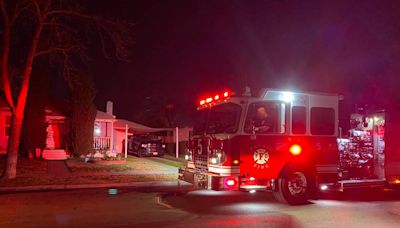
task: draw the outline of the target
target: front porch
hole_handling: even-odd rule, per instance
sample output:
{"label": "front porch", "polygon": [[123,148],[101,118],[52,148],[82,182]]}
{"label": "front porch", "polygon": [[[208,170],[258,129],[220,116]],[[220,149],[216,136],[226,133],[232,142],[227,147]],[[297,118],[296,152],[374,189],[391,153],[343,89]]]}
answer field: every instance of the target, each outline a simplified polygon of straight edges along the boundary
{"label": "front porch", "polygon": [[114,146],[114,122],[116,121],[115,116],[110,113],[107,113],[99,111],[98,110],[94,126],[93,151],[94,149],[93,157],[102,158],[107,157],[105,156],[112,157],[116,157],[116,154]]}

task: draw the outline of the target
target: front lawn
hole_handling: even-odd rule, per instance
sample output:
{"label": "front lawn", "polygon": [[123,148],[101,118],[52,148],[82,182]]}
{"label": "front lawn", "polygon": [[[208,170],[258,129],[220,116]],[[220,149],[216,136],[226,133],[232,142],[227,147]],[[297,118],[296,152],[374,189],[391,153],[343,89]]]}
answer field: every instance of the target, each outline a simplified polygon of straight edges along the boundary
{"label": "front lawn", "polygon": [[[78,159],[69,159],[65,162],[72,172],[70,176],[66,177],[56,177],[47,173],[47,161],[42,159],[34,159],[20,158],[18,162],[17,173],[17,178],[13,180],[0,180],[0,187],[29,186],[41,185],[86,184],[126,183],[132,182],[155,181],[166,181],[177,180],[177,174],[172,174],[169,168],[162,164],[144,159],[129,156],[127,160],[126,164],[116,165],[103,165],[91,163],[85,163]],[[5,158],[0,158],[0,171],[2,174],[5,163]]]}
{"label": "front lawn", "polygon": [[68,159],[67,162],[68,166],[72,169],[73,172],[119,172],[139,170],[157,170],[161,171],[163,170],[167,170],[167,168],[161,165],[155,163],[148,160],[139,158],[132,156],[128,156],[126,164],[116,165],[104,165],[93,163],[85,163],[80,160],[82,159]]}

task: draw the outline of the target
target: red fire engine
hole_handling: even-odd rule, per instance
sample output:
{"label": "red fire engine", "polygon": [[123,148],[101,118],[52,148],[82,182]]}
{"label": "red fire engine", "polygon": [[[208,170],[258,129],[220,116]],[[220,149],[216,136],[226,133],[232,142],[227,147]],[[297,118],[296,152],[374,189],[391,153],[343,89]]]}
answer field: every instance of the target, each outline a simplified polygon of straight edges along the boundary
{"label": "red fire engine", "polygon": [[193,184],[197,187],[215,190],[242,190],[252,192],[271,189],[279,200],[292,204],[303,204],[318,191],[338,190],[343,191],[349,188],[395,186],[400,184],[400,149],[400,142],[399,138],[400,118],[396,119],[397,115],[390,115],[384,111],[369,113],[363,112],[352,114],[349,135],[345,138],[341,137],[341,130],[338,119],[338,108],[341,95],[283,91],[274,89],[264,89],[260,96],[235,96],[232,92],[228,91],[200,100],[193,134],[189,142],[186,156],[187,166],[179,170],[179,178]]}

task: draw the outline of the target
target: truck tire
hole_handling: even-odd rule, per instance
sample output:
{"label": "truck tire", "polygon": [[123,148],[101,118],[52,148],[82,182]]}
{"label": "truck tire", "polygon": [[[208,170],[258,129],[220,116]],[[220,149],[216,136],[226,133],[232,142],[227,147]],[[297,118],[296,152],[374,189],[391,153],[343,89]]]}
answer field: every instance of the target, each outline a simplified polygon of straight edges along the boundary
{"label": "truck tire", "polygon": [[311,174],[303,169],[295,168],[286,168],[282,173],[278,179],[276,183],[276,188],[274,192],[274,195],[277,200],[281,202],[293,205],[300,205],[307,204],[309,199],[310,199],[314,190],[315,186],[315,181]]}

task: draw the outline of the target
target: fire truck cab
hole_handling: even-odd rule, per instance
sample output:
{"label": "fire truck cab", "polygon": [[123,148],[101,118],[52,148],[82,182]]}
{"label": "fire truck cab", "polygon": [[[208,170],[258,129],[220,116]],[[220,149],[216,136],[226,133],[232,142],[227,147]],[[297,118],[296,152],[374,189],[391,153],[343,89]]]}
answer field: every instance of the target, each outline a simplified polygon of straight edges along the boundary
{"label": "fire truck cab", "polygon": [[[279,200],[291,204],[304,204],[319,190],[343,190],[350,187],[369,186],[384,186],[390,180],[394,183],[399,182],[400,166],[391,170],[391,176],[387,178],[385,170],[385,143],[384,139],[385,113],[353,116],[361,121],[361,126],[355,126],[350,131],[350,138],[341,138],[338,117],[338,108],[341,96],[334,94],[295,92],[272,89],[264,89],[260,96],[236,96],[229,91],[200,100],[193,135],[189,141],[186,156],[187,166],[179,170],[179,178],[193,184],[197,187],[215,190],[242,190],[252,192],[271,189]],[[396,165],[400,164],[400,154],[391,155]]]}

